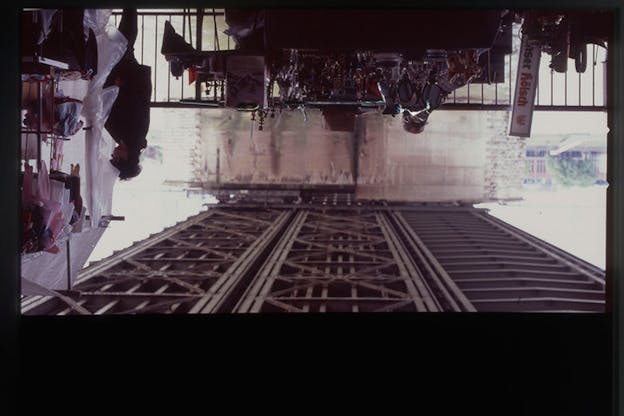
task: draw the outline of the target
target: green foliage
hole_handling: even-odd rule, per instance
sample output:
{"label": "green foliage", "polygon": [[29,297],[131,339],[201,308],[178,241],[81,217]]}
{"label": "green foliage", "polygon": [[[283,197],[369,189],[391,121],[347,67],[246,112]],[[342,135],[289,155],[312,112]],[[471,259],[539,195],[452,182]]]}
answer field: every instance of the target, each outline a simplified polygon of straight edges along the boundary
{"label": "green foliage", "polygon": [[584,187],[594,185],[596,178],[592,161],[588,159],[577,159],[562,157],[548,157],[547,162],[548,168],[559,184],[566,187],[575,186],[579,186]]}

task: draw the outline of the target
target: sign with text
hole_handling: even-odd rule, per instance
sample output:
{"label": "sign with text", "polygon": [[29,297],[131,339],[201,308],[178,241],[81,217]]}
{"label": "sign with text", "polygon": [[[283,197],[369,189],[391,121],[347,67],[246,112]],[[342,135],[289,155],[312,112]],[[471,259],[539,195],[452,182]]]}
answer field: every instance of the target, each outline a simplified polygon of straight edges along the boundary
{"label": "sign with text", "polygon": [[520,51],[516,84],[509,136],[530,137],[531,126],[539,71],[541,52],[541,45],[530,45],[526,35],[522,40]]}

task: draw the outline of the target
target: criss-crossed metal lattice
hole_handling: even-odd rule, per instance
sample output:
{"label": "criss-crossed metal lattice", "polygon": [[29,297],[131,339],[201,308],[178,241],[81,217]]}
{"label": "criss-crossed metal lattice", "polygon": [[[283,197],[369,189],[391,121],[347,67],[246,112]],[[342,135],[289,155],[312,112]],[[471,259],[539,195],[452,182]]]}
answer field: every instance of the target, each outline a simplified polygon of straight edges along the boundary
{"label": "criss-crossed metal lattice", "polygon": [[293,222],[236,308],[240,312],[365,312],[388,311],[428,311],[438,310],[438,304],[429,296],[429,291],[405,255],[383,214],[379,212],[329,211],[302,210],[298,213]]}
{"label": "criss-crossed metal lattice", "polygon": [[263,236],[270,231],[274,222],[285,214],[281,211],[272,210],[235,211],[214,209],[201,214],[167,230],[142,244],[130,248],[84,271],[72,291],[51,299],[31,300],[25,311],[38,309],[36,313],[67,314],[106,314],[165,313],[186,313],[199,301],[207,296],[229,271],[237,267]]}
{"label": "criss-crossed metal lattice", "polygon": [[605,311],[605,272],[480,210],[469,207],[458,207],[372,204],[338,206],[306,203],[303,207],[285,205],[268,209],[260,206],[222,205],[208,210],[130,247],[84,270],[72,291],[60,291],[54,296],[35,296],[22,299],[22,311],[26,314],[100,314],[258,312],[366,312],[401,311]]}

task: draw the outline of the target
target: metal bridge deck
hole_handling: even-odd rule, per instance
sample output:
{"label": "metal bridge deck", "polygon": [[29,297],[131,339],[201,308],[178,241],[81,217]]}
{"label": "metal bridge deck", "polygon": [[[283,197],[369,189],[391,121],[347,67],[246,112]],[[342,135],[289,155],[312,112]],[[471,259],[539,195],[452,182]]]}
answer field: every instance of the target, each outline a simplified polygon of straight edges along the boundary
{"label": "metal bridge deck", "polygon": [[484,210],[459,206],[356,204],[349,199],[321,198],[308,204],[265,207],[258,204],[222,204],[209,209],[83,270],[72,291],[60,292],[58,297],[33,296],[22,300],[22,312],[27,315],[179,313],[280,312],[485,311],[516,312],[605,311],[605,276],[603,271],[490,215]]}

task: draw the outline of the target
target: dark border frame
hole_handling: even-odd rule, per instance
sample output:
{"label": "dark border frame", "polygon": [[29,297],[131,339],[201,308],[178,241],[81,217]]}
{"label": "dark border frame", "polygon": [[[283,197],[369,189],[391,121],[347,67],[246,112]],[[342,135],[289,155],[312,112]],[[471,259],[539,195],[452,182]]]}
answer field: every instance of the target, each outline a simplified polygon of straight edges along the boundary
{"label": "dark border frame", "polygon": [[[20,74],[17,60],[7,59],[2,67],[5,83],[0,99],[5,137],[0,166],[2,189],[6,201],[0,207],[0,217],[4,220],[0,251],[0,262],[2,266],[0,297],[0,351],[4,359],[2,377],[12,388],[6,390],[13,399],[18,386],[13,375],[22,370],[22,364],[18,365],[18,342],[21,348],[51,335],[69,337],[63,341],[68,347],[82,337],[78,331],[87,328],[86,335],[101,331],[111,336],[119,330],[125,335],[136,330],[137,325],[163,328],[165,335],[148,334],[148,340],[161,340],[161,337],[179,333],[178,326],[196,330],[198,325],[212,324],[219,336],[228,331],[226,327],[240,325],[240,319],[185,320],[163,319],[155,321],[151,318],[132,320],[125,319],[91,323],[79,320],[70,320],[61,324],[56,320],[21,318],[19,312],[19,257],[14,254],[18,252],[18,221],[10,221],[19,215],[18,167],[14,161],[19,160],[17,142],[7,138],[17,137],[19,120],[17,83],[10,82]],[[605,8],[615,10],[614,40],[609,49],[609,90],[608,180],[610,184],[607,193],[607,276],[609,311],[603,318],[608,326],[611,352],[613,414],[624,414],[620,392],[624,378],[624,361],[620,355],[620,346],[624,344],[621,327],[624,323],[623,315],[624,287],[620,280],[624,274],[624,197],[623,193],[624,171],[624,88],[621,76],[624,71],[624,41],[622,34],[624,19],[624,6],[617,0],[595,0],[507,1],[503,4],[490,0],[475,1],[459,0],[439,1],[427,0],[417,3],[396,0],[384,3],[382,7],[433,7],[456,8],[468,7],[579,8]],[[476,326],[478,334],[485,334],[484,327],[503,332],[503,343],[513,350],[514,331],[505,329],[508,325],[518,325],[522,334],[546,335],[551,325],[564,324],[566,332],[578,327],[579,331],[587,330],[586,322],[602,323],[582,318],[571,318],[574,324],[569,324],[562,318],[539,320],[511,315],[498,316],[443,319],[443,325],[456,329],[466,324]],[[1,49],[6,57],[18,56],[18,26],[19,8],[31,5],[23,4],[3,8],[5,31],[0,41]],[[294,3],[283,0],[264,0],[259,4],[245,0],[211,2],[210,7],[262,6],[267,7],[336,7],[336,3],[316,0],[312,3]],[[195,2],[152,1],[133,1],[137,7],[173,7],[196,6]],[[272,325],[280,327],[284,324],[289,328],[301,325],[307,329],[311,322],[326,324],[325,320],[314,318],[302,322],[289,319],[274,319]],[[391,324],[400,327],[417,322],[429,326],[441,325],[439,320],[400,317]],[[388,319],[366,318],[365,322],[355,319],[355,327],[365,330],[369,323],[387,325]],[[339,7],[362,7],[362,3],[350,0],[339,0]],[[253,319],[242,327],[266,326],[266,321]],[[353,319],[331,319],[332,325],[353,324]],[[97,7],[121,7],[118,2],[97,2]],[[535,331],[529,330],[529,326],[543,321],[544,328]],[[65,1],[64,7],[83,6],[83,2]],[[279,336],[279,331],[269,330],[266,336]],[[44,4],[38,3],[31,6],[52,7],[52,3]],[[24,351],[31,353],[36,350],[32,346]],[[130,338],[138,343],[139,334]],[[451,339],[447,334],[441,337],[446,341]],[[184,347],[178,346],[177,351],[184,352]],[[466,336],[472,336],[470,332],[461,332]],[[188,337],[182,337],[182,342],[189,341]]]}

